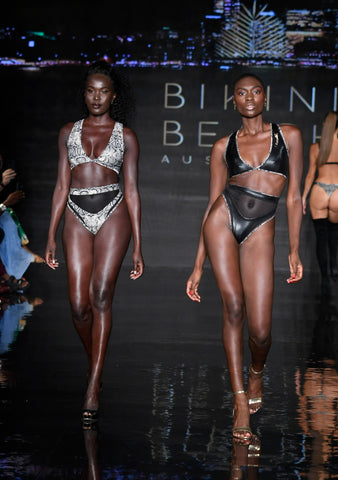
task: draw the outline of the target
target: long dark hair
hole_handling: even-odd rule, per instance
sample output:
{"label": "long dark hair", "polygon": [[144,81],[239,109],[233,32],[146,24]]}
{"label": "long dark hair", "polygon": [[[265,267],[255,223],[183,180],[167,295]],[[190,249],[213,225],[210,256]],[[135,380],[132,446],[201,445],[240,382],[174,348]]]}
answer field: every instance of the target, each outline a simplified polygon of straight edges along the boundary
{"label": "long dark hair", "polygon": [[[126,75],[112,66],[104,60],[99,60],[89,66],[85,75],[84,82],[83,93],[84,95],[85,86],[89,77],[94,74],[102,74],[107,76],[112,82],[116,97],[110,108],[110,114],[112,118],[126,126],[130,126],[135,114],[135,102],[133,93],[128,79]],[[88,110],[86,108],[86,114],[88,114]]]}
{"label": "long dark hair", "polygon": [[332,146],[334,134],[338,126],[338,113],[335,111],[329,111],[326,115],[324,120],[323,127],[319,144],[319,152],[317,160],[317,167],[321,166],[325,164],[330,154]]}

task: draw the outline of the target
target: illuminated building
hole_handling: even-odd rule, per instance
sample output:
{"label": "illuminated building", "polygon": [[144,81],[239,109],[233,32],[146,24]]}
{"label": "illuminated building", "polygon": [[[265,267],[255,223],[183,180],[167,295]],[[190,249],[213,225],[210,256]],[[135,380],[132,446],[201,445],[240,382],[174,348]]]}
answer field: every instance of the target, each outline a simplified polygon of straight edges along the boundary
{"label": "illuminated building", "polygon": [[224,22],[224,28],[227,29],[230,27],[232,18],[239,13],[240,9],[240,1],[238,0],[214,0],[214,12],[222,15]]}
{"label": "illuminated building", "polygon": [[307,38],[322,37],[324,33],[324,14],[323,10],[312,11],[305,9],[301,10],[291,10],[287,11],[286,19],[287,33],[287,39],[291,45],[304,41]]}
{"label": "illuminated building", "polygon": [[338,9],[318,9],[312,11],[308,9],[300,10],[289,10],[286,15],[287,39],[293,56],[305,58],[316,58],[320,59],[329,58],[334,59],[337,54],[337,50],[335,46],[337,42],[337,25]]}
{"label": "illuminated building", "polygon": [[285,58],[288,52],[286,40],[286,30],[283,24],[272,11],[266,11],[267,4],[257,12],[256,9],[256,0],[255,0],[251,11],[243,5],[237,14],[230,19],[228,25],[225,25],[216,45],[216,54],[219,58],[223,58],[227,59],[232,58]]}

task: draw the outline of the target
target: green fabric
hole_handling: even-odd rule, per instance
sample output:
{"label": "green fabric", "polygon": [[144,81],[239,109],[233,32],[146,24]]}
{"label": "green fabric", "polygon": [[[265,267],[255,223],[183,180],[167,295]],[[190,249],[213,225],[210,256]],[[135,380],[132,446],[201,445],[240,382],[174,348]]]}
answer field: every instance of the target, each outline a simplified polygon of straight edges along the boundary
{"label": "green fabric", "polygon": [[14,222],[16,223],[18,230],[19,237],[21,241],[21,245],[23,246],[28,244],[29,242],[29,240],[21,225],[19,220],[14,210],[8,207],[7,210],[7,211],[11,216]]}

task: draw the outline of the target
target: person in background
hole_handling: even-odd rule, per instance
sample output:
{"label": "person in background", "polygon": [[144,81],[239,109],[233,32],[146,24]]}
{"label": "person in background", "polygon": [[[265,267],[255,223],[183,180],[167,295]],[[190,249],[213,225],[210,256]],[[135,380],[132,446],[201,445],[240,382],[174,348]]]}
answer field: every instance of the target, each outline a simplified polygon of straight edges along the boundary
{"label": "person in background", "polygon": [[[58,266],[55,237],[61,218],[64,213],[63,246],[68,275],[69,295],[73,322],[87,353],[88,361],[88,385],[83,405],[82,418],[83,425],[97,421],[101,386],[101,376],[108,342],[112,326],[112,304],[115,287],[122,262],[126,254],[130,240],[133,235],[132,269],[129,277],[134,280],[142,276],[144,265],[141,250],[141,207],[138,186],[138,172],[139,144],[135,133],[126,126],[128,112],[132,106],[128,83],[106,61],[98,61],[89,67],[85,81],[84,98],[88,116],[78,121],[69,123],[61,128],[58,141],[59,153],[58,175],[53,196],[50,223],[45,255],[48,266],[54,269]],[[119,183],[119,171],[123,172],[124,194]]]}
{"label": "person in background", "polygon": [[[6,271],[5,267],[0,257],[0,295],[7,293],[11,293],[14,291],[7,285],[6,284],[7,279],[8,281],[9,276]],[[2,229],[0,229],[0,243],[2,239],[3,239],[4,233]],[[16,291],[17,289],[13,290]]]}
{"label": "person in background", "polygon": [[[19,290],[25,290],[30,284],[23,276],[25,272],[31,263],[44,263],[44,259],[39,255],[31,251],[27,245],[29,241],[15,212],[12,207],[25,198],[25,193],[21,190],[15,190],[7,195],[0,205],[0,227],[3,233],[0,243],[0,257],[5,269],[6,273],[1,276],[3,283],[8,286],[14,291]],[[3,197],[6,193],[6,188],[16,176],[16,171],[10,168],[3,170],[0,185],[0,196]],[[0,167],[2,167],[3,160],[0,154]]]}
{"label": "person in background", "polygon": [[310,193],[309,202],[310,210],[316,237],[316,255],[321,275],[321,291],[323,295],[330,295],[330,278],[337,280],[338,276],[337,254],[338,242],[338,113],[334,111],[329,111],[324,119],[320,142],[313,143],[310,147],[309,156],[309,165],[307,174],[305,180],[302,198],[303,210],[304,215],[306,214],[307,198]]}
{"label": "person in background", "polygon": [[[202,222],[200,238],[193,271],[186,284],[186,292],[191,300],[200,302],[199,287],[205,260],[208,255],[222,299],[223,309],[223,343],[226,355],[234,401],[234,414],[233,433],[234,441],[250,443],[253,437],[250,427],[250,415],[255,413],[262,407],[262,378],[267,357],[271,344],[271,330],[274,283],[274,254],[275,214],[278,202],[286,184],[288,184],[286,201],[289,235],[289,260],[290,276],[287,283],[297,282],[302,278],[303,268],[299,255],[299,246],[302,216],[302,208],[300,187],[303,169],[303,145],[301,131],[295,126],[287,124],[280,125],[264,121],[263,114],[266,98],[263,81],[254,74],[248,73],[238,78],[234,85],[233,103],[241,117],[242,126],[231,134],[216,141],[212,148],[210,164],[210,190],[209,201]],[[243,333],[245,317],[247,317],[251,358],[247,390],[245,392],[243,378]]]}
{"label": "person in background", "polygon": [[12,350],[17,338],[18,333],[22,331],[25,327],[27,322],[27,318],[30,317],[35,307],[41,305],[43,302],[41,298],[37,297],[28,298],[21,293],[16,292],[1,299],[0,308],[0,362],[4,357],[8,351]]}

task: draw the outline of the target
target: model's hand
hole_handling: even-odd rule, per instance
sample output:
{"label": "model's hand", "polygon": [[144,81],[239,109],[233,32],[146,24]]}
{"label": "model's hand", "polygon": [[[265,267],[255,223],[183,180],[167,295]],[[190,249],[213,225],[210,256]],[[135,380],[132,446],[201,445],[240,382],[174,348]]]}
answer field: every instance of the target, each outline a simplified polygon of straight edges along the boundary
{"label": "model's hand", "polygon": [[11,168],[4,170],[4,172],[2,174],[2,182],[4,186],[8,185],[12,179],[14,179],[16,175],[16,172],[12,169]]}
{"label": "model's hand", "polygon": [[56,245],[55,241],[49,241],[46,248],[45,255],[45,260],[47,265],[54,270],[59,266],[59,264],[55,256],[56,254]]}
{"label": "model's hand", "polygon": [[25,198],[25,193],[22,191],[20,189],[9,194],[5,201],[3,203],[7,206],[11,206],[16,204],[21,200]]}
{"label": "model's hand", "polygon": [[298,254],[289,254],[289,258],[290,276],[287,280],[288,283],[293,283],[297,282],[302,279],[303,275],[303,266],[300,259]]}
{"label": "model's hand", "polygon": [[144,263],[142,255],[140,252],[134,252],[132,257],[133,263],[133,268],[130,273],[130,279],[135,280],[142,276],[144,269]]}
{"label": "model's hand", "polygon": [[194,269],[193,272],[189,278],[186,285],[186,293],[191,300],[199,302],[201,301],[201,298],[198,292],[198,288],[203,271],[201,270]]}

